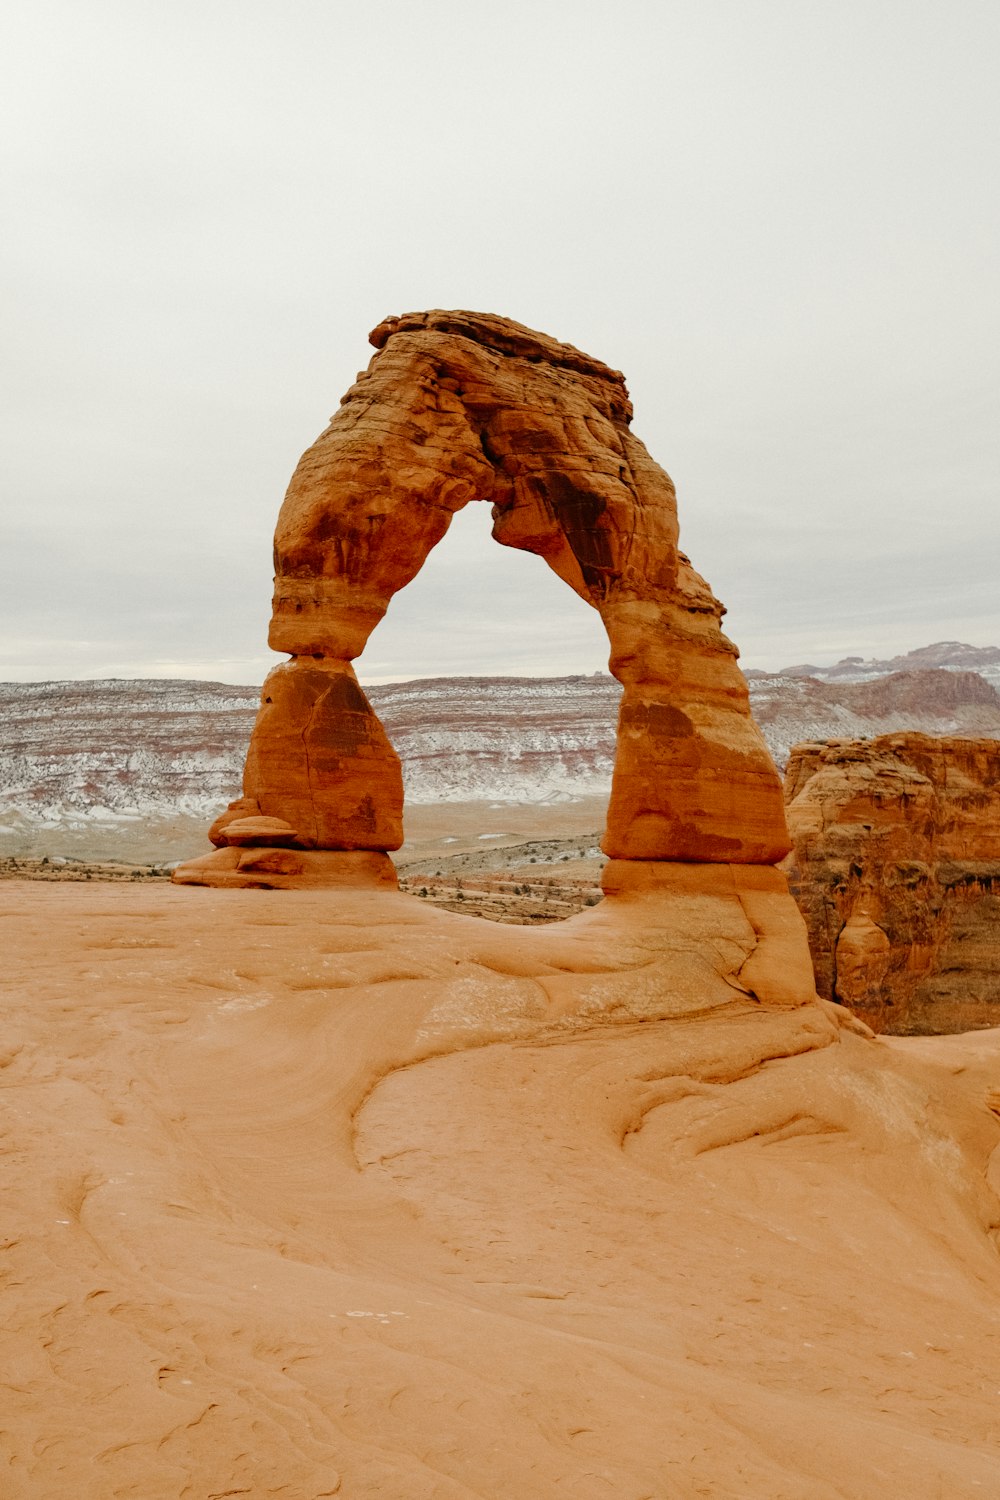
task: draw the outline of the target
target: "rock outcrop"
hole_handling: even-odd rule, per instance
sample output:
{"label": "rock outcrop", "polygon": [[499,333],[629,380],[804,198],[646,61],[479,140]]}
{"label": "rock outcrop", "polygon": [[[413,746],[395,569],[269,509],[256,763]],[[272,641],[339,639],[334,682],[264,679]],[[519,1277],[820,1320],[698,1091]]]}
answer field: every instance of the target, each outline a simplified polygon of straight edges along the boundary
{"label": "rock outcrop", "polygon": [[[632,410],[622,375],[579,351],[500,317],[460,312],[427,312],[386,319],[370,336],[378,352],[295,471],[279,517],[275,539],[275,585],[270,645],[292,658],[269,676],[249,753],[242,798],[231,810],[233,822],[264,815],[288,824],[300,849],[385,851],[401,839],[402,786],[397,761],[348,664],[360,655],[394,594],[412,580],[458,510],[474,500],[492,504],[496,541],[537,554],[602,617],[611,645],[610,669],[624,686],[605,849],[613,859],[769,864],[789,849],[778,776],[750,712],[735,649],[719,629],[723,608],[679,549],[674,485],[630,430]],[[225,817],[214,828],[228,880],[234,879]],[[209,880],[204,862],[177,877]]]}
{"label": "rock outcrop", "polygon": [[942,738],[907,732],[870,740],[803,744],[793,749],[786,778],[787,813],[795,850],[786,863],[793,892],[806,919],[820,995],[847,1003],[875,1028],[897,1033],[950,1032],[1000,1023],[1000,748],[997,740]]}
{"label": "rock outcrop", "polygon": [[[661,862],[665,906],[625,891],[560,924],[517,929],[453,914],[396,891],[226,891],[143,885],[7,883],[2,892],[8,937],[0,994],[0,1086],[4,1091],[3,1500],[201,1500],[228,1495],[291,1500],[610,1500],[804,1500],[990,1500],[999,1474],[997,1252],[1000,1179],[1000,1032],[875,1043],[856,1034],[843,1007],[756,999],[760,926],[776,908],[767,978],[791,979],[785,918],[796,910],[773,870],[708,866]],[[802,926],[792,939],[810,968]]]}
{"label": "rock outcrop", "polygon": [[291,836],[280,841],[303,849],[394,850],[402,843],[402,773],[399,759],[348,662],[305,659],[281,665],[268,675],[244,770],[244,796],[216,821],[209,836],[219,846],[246,841],[232,835],[242,821],[267,815],[285,820]]}

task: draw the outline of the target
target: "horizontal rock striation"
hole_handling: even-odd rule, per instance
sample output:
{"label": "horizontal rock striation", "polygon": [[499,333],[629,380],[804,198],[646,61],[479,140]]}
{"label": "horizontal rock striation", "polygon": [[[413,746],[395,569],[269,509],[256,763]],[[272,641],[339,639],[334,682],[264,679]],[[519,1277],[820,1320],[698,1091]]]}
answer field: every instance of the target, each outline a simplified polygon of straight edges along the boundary
{"label": "horizontal rock striation", "polygon": [[792,747],[805,740],[870,738],[896,731],[913,731],[964,737],[1000,737],[1000,694],[994,684],[975,671],[928,668],[873,675],[862,681],[844,681],[838,677],[819,679],[798,674],[748,674],[752,711],[779,766],[785,767]]}

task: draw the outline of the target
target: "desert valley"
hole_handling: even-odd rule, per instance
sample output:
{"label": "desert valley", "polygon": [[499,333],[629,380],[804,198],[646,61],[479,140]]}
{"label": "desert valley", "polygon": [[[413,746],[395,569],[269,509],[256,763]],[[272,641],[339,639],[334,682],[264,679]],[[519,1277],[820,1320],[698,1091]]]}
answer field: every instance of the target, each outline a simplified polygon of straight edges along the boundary
{"label": "desert valley", "polygon": [[[204,682],[106,680],[4,685],[0,776],[3,1152],[3,1500],[221,1500],[228,1496],[363,1500],[684,1500],[697,1496],[790,1500],[963,1499],[1000,1494],[1000,649],[943,641],[897,657],[742,676],[712,591],[680,549],[673,484],[634,435],[623,376],[578,350],[491,314],[428,312],[386,319],[370,336],[377,353],[296,470],[277,524],[271,646],[286,657],[259,689]],[[366,688],[351,663],[461,508],[487,500],[500,544],[536,554],[602,618],[613,676],[418,680]]]}

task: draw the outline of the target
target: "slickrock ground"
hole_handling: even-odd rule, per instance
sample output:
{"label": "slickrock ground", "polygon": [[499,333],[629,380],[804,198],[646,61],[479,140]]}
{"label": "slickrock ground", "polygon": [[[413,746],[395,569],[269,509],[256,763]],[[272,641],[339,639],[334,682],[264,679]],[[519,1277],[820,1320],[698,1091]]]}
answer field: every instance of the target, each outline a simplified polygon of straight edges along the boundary
{"label": "slickrock ground", "polygon": [[[687,1500],[690,1496],[826,1500],[995,1496],[1000,1490],[1000,1202],[1000,1033],[888,1043],[838,1028],[821,1005],[754,1001],[746,978],[765,947],[731,897],[688,894],[676,867],[661,894],[618,896],[556,927],[503,929],[391,893],[228,891],[163,886],[5,883],[1,888],[4,1130],[3,1317],[0,1325],[4,1500],[199,1500],[230,1495],[397,1500],[552,1500]],[[763,978],[782,976],[774,941]]]}
{"label": "slickrock ground", "polygon": [[876,1029],[900,1033],[951,1032],[1000,1022],[1000,742],[993,739],[965,739],[898,733],[871,740],[802,744],[793,751],[786,778],[787,813],[795,849],[786,864],[797,903],[805,915],[820,994],[855,1007]]}

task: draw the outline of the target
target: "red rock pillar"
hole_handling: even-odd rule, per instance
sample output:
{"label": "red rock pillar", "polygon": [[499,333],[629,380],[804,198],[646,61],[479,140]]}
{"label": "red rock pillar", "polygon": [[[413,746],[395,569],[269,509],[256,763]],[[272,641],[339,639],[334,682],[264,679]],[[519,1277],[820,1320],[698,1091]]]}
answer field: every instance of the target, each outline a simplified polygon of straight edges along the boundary
{"label": "red rock pillar", "polygon": [[[400,761],[348,663],[297,658],[274,669],[265,683],[244,772],[244,800],[233,808],[238,820],[249,803],[267,817],[284,820],[294,831],[294,848],[394,850],[402,843],[402,779]],[[234,842],[225,832],[230,825],[224,816],[215,827],[219,844]]]}
{"label": "red rock pillar", "polygon": [[244,771],[244,795],[217,820],[209,834],[218,852],[181,867],[175,877],[179,883],[246,885],[374,884],[396,886],[395,872],[385,852],[401,845],[403,792],[400,760],[347,662],[296,658],[274,669],[266,680]]}
{"label": "red rock pillar", "polygon": [[602,610],[612,643],[611,669],[625,687],[620,710],[616,760],[603,850],[613,859],[773,864],[791,848],[784,813],[781,782],[762,735],[750,714],[748,691],[737,665],[737,652],[718,627],[720,608],[707,589],[682,561],[687,570],[688,604],[615,601]]}

